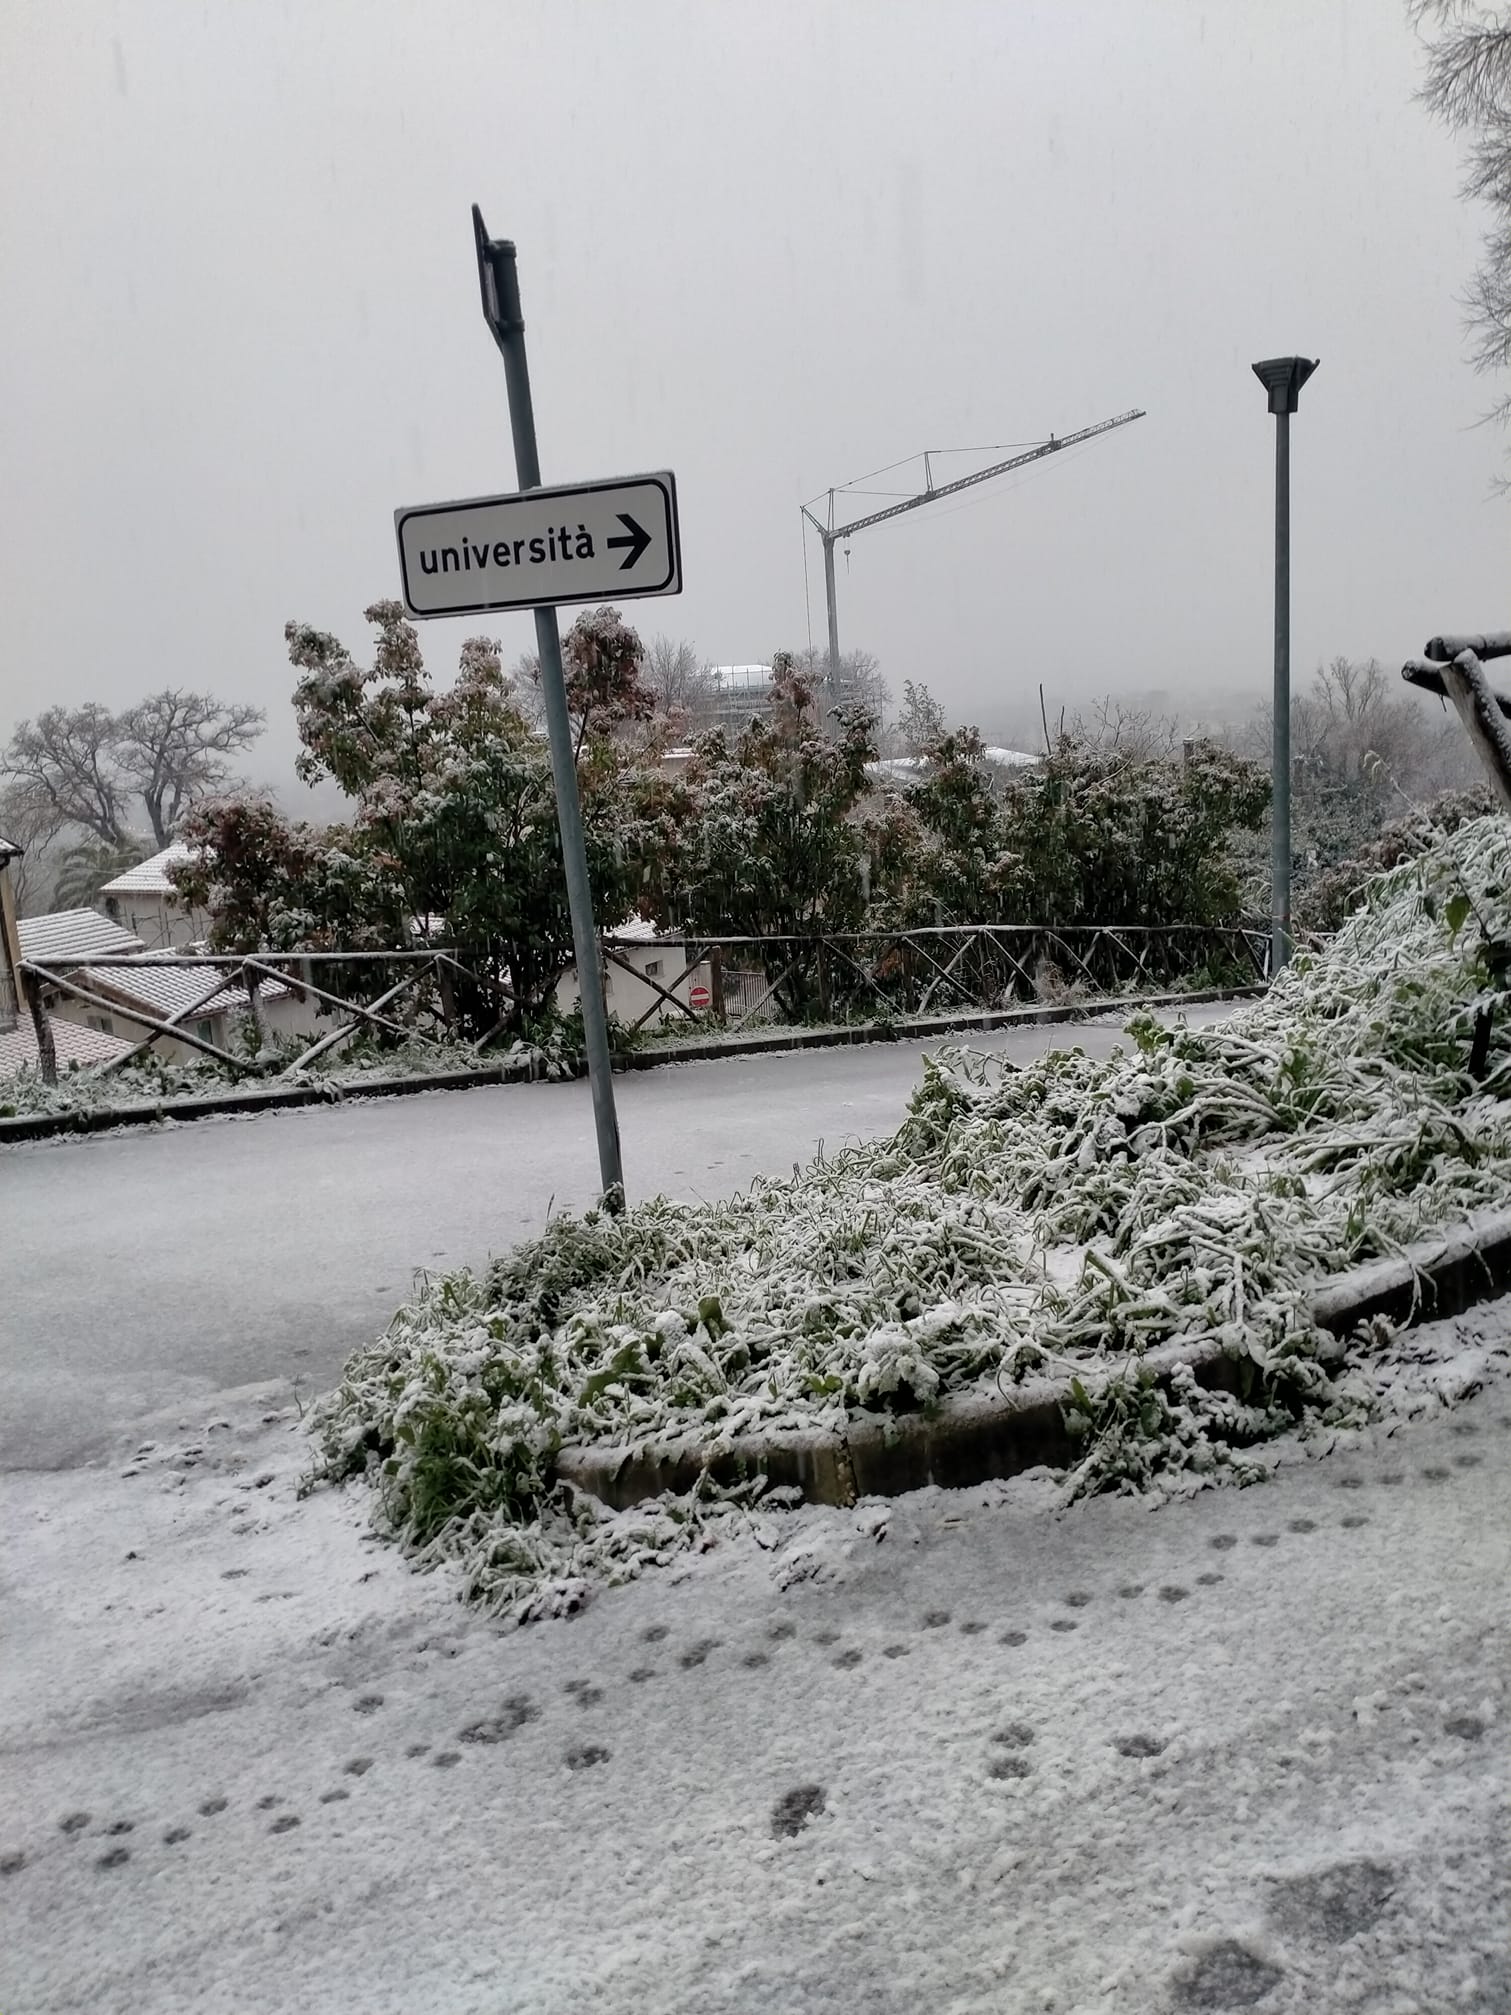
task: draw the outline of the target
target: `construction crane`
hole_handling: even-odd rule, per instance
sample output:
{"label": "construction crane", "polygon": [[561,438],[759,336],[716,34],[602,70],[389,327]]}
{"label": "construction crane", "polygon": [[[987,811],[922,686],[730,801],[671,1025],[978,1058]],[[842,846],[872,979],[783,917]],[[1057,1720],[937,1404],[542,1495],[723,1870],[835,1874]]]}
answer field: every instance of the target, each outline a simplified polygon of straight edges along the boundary
{"label": "construction crane", "polygon": [[[930,453],[924,453],[926,488],[917,494],[841,526],[825,525],[807,505],[801,506],[803,516],[812,524],[823,542],[828,631],[828,658],[830,685],[837,694],[839,682],[839,653],[834,554],[836,542],[849,540],[855,533],[881,523],[1127,425],[1145,416],[1143,409],[1134,409],[1058,439],[1053,435],[1032,448],[974,474],[940,486],[933,485]],[[832,520],[835,491],[828,492]]]}

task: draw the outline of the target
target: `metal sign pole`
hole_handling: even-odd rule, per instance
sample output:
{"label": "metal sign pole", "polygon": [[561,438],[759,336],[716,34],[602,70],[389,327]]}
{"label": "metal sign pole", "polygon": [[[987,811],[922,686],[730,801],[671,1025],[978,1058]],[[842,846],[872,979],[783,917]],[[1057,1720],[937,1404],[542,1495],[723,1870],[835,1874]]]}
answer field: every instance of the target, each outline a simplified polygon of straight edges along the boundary
{"label": "metal sign pole", "polygon": [[[601,958],[594,920],[556,608],[539,607],[533,612],[573,936],[604,1203],[612,1212],[624,1208],[623,1173],[607,1031]],[[504,360],[518,483],[526,492],[541,485],[514,243],[488,239],[479,208],[472,206],[484,313]]]}

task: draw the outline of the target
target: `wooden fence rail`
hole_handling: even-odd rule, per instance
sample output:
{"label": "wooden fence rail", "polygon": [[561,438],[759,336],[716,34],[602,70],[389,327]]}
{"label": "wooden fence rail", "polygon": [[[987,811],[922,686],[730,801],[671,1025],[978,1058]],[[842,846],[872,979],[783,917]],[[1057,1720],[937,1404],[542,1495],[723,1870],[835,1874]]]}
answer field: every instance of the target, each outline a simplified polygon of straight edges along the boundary
{"label": "wooden fence rail", "polygon": [[[1152,990],[1201,975],[1232,983],[1268,978],[1269,934],[1260,926],[1150,926],[938,925],[916,929],[720,937],[670,932],[654,941],[659,961],[682,965],[663,978],[633,961],[647,940],[606,935],[600,944],[605,969],[622,970],[649,993],[649,1002],[627,1027],[632,1036],[654,1021],[695,1027],[708,1018],[734,1032],[761,1020],[904,1019],[938,1013]],[[121,1069],[168,1039],[201,1053],[239,1076],[292,1075],[364,1029],[396,1042],[421,1034],[463,1036],[457,1005],[458,986],[472,997],[465,1039],[478,1051],[505,1033],[520,1033],[520,1010],[492,955],[432,946],[427,949],[118,955],[25,960],[20,967],[31,1006],[50,992],[141,1029],[140,1041],[102,1069]],[[311,1039],[294,1057],[264,1042],[238,1055],[187,1024],[238,985],[247,995],[244,1011],[261,1034],[265,987],[285,988],[340,1020]],[[213,979],[186,1007],[156,1012],[121,998],[112,974],[158,969],[190,971],[209,968]],[[39,1062],[49,1082],[57,1071],[37,1013]],[[421,1001],[403,1021],[384,1011],[422,989]],[[334,971],[342,965],[358,970],[360,989]]]}

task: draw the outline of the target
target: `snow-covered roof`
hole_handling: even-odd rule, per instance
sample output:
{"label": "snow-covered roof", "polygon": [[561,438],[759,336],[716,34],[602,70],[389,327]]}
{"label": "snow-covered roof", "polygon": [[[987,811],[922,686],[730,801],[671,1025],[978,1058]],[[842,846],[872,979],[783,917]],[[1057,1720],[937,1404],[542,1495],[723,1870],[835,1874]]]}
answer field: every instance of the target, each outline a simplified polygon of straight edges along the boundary
{"label": "snow-covered roof", "polygon": [[[142,1007],[163,1020],[194,1010],[193,1018],[210,1017],[229,1011],[247,1011],[249,1003],[245,986],[234,977],[206,1002],[203,997],[225,970],[184,960],[171,965],[157,964],[129,967],[87,967],[75,976],[79,983],[98,993],[109,993]],[[272,1000],[289,992],[285,984],[263,978],[260,989],[261,998]]]}
{"label": "snow-covered roof", "polygon": [[[885,783],[905,784],[921,780],[929,774],[931,765],[926,757],[914,755],[879,759],[866,764],[866,772],[874,780]],[[1002,747],[989,746],[982,749],[982,761],[996,768],[1019,769],[1035,767],[1043,760],[1040,756]]]}
{"label": "snow-covered roof", "polygon": [[74,909],[18,919],[18,926],[22,957],[49,961],[135,954],[142,950],[142,940],[92,909]]}
{"label": "snow-covered roof", "polygon": [[633,917],[616,926],[605,935],[618,942],[656,942],[661,934],[656,925],[649,920]]}
{"label": "snow-covered roof", "polygon": [[[49,1015],[57,1060],[61,1066],[69,1063],[90,1064],[109,1061],[131,1048],[133,1044],[106,1033]],[[36,1067],[38,1060],[35,1033],[29,1016],[24,1016],[13,1031],[0,1035],[0,1080],[15,1077],[24,1067]]]}
{"label": "snow-covered roof", "polygon": [[158,894],[176,898],[177,892],[168,878],[167,870],[172,866],[186,862],[191,858],[192,851],[185,843],[173,842],[157,853],[119,875],[102,887],[100,895]]}

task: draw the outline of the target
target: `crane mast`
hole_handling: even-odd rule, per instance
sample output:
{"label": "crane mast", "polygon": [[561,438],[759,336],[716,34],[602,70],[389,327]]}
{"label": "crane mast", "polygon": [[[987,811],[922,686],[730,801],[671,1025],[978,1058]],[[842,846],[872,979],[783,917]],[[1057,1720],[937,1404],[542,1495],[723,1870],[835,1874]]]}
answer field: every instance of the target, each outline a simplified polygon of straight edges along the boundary
{"label": "crane mast", "polygon": [[[926,488],[918,494],[837,527],[825,524],[804,504],[801,512],[818,533],[823,544],[828,631],[828,657],[831,686],[838,691],[839,657],[834,551],[836,543],[866,529],[1112,431],[1146,416],[1142,409],[1133,409],[1060,438],[1053,437],[996,465],[938,487],[929,482],[930,458],[925,453]],[[832,516],[834,492],[830,491],[830,507]]]}

